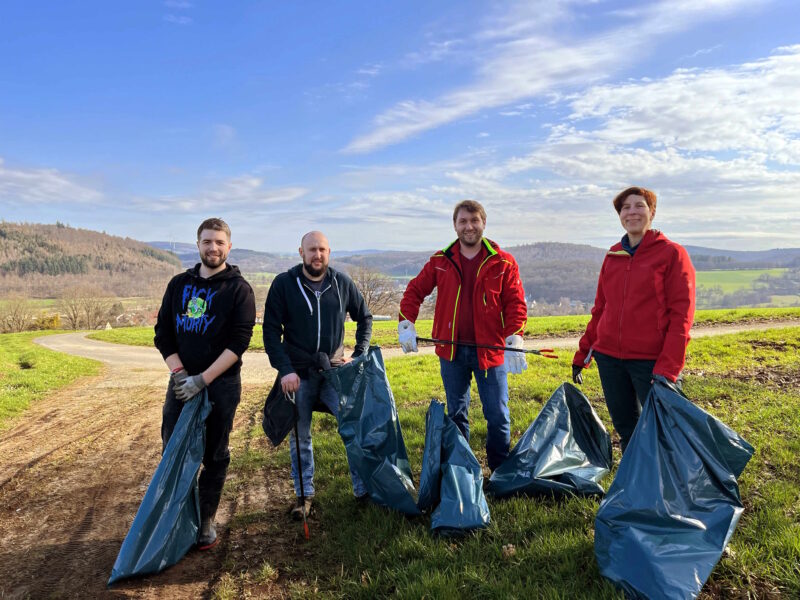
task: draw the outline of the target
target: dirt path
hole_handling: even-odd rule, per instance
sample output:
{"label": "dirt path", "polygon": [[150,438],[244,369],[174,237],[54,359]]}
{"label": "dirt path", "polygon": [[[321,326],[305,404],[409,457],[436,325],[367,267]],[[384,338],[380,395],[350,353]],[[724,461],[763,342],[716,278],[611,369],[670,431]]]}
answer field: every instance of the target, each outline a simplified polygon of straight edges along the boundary
{"label": "dirt path", "polygon": [[[82,333],[42,337],[36,342],[55,350],[104,361],[106,367],[101,375],[78,382],[34,404],[16,424],[0,436],[0,598],[86,597],[187,598],[209,597],[224,554],[221,550],[207,553],[192,552],[177,565],[160,574],[120,584],[110,591],[104,587],[120,546],[160,456],[159,431],[166,370],[159,354],[153,349],[112,344],[86,339]],[[244,358],[243,383],[249,405],[262,397],[275,376],[263,353],[247,353]],[[217,516],[223,530],[231,514],[251,504],[258,504],[275,495],[282,503],[288,492],[286,477],[281,477],[267,490],[245,490],[238,497],[224,501]],[[799,325],[798,320],[699,328],[692,331],[694,337]],[[531,340],[525,346],[567,348],[577,346],[577,337]],[[245,426],[256,410],[244,407],[237,414],[236,430]],[[403,356],[399,348],[384,349],[385,358]],[[277,515],[283,507],[266,507]],[[420,350],[423,354],[433,352],[431,346]]]}

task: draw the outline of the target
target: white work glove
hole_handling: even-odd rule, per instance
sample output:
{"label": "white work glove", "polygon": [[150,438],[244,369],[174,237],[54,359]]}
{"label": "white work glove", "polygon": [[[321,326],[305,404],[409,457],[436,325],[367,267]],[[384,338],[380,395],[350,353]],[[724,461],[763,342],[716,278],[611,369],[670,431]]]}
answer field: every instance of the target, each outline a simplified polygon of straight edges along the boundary
{"label": "white work glove", "polygon": [[[527,362],[525,354],[521,352],[505,351],[504,354],[504,363],[508,372],[514,374],[520,374],[527,369]],[[523,349],[523,338],[518,335],[511,335],[506,338],[506,347]]]}
{"label": "white work glove", "polygon": [[417,343],[417,336],[414,324],[408,320],[403,320],[398,325],[398,339],[401,347],[404,353],[413,352],[418,352]]}

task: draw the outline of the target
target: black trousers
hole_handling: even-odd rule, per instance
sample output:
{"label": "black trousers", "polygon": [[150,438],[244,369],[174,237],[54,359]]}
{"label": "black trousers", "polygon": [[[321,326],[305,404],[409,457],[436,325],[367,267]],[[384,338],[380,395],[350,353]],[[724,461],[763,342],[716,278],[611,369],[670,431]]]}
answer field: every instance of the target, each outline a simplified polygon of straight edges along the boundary
{"label": "black trousers", "polygon": [[595,351],[593,355],[596,362],[606,402],[614,427],[621,439],[621,449],[624,453],[641,414],[642,407],[651,388],[652,375],[656,360],[618,359]]}
{"label": "black trousers", "polygon": [[[206,421],[206,443],[202,469],[199,479],[199,494],[201,518],[213,517],[218,507],[230,460],[228,444],[236,410],[241,398],[241,382],[240,373],[217,378],[207,389],[212,409]],[[162,453],[169,441],[184,405],[182,401],[176,398],[171,386],[168,387],[163,408],[161,433],[162,439]]]}

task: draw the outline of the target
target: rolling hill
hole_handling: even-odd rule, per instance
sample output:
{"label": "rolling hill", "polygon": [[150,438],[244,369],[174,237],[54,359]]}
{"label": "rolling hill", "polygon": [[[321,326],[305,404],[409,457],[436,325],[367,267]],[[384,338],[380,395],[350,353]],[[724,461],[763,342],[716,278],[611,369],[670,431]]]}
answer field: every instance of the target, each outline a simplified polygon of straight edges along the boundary
{"label": "rolling hill", "polygon": [[181,261],[175,256],[135,240],[108,235],[100,232],[74,228],[58,223],[54,225],[0,222],[0,296],[19,294],[29,297],[49,298],[58,297],[65,288],[76,286],[89,286],[101,292],[119,296],[145,296],[160,295],[170,277],[181,269]]}

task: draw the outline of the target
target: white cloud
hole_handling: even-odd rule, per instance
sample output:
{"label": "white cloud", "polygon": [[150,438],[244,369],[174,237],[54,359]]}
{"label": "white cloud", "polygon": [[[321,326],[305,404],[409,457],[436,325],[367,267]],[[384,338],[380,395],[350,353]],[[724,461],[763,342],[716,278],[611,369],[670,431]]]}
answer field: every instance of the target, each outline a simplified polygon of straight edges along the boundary
{"label": "white cloud", "polygon": [[512,10],[488,23],[487,27],[475,36],[477,68],[472,83],[431,100],[404,100],[375,117],[371,130],[353,139],[343,151],[352,153],[366,152],[405,140],[415,135],[474,114],[484,109],[502,107],[522,100],[545,95],[553,90],[573,88],[599,81],[645,55],[653,48],[657,37],[687,28],[695,24],[752,4],[741,0],[716,0],[712,2],[664,1],[629,14],[630,22],[587,38],[573,40],[552,38],[549,33],[556,24],[576,18],[572,8],[585,2],[564,0],[557,2],[520,3]]}
{"label": "white cloud", "polygon": [[97,204],[105,200],[102,192],[80,182],[74,175],[66,174],[56,169],[38,168],[13,168],[6,166],[4,160],[0,157],[0,199],[4,204],[21,206],[25,205],[62,204]]}
{"label": "white cloud", "polygon": [[167,22],[183,26],[191,24],[193,22],[193,18],[183,15],[167,14],[162,18]]}
{"label": "white cloud", "polygon": [[153,198],[140,197],[134,200],[134,204],[141,209],[156,212],[166,212],[178,209],[182,211],[203,212],[215,211],[220,213],[232,211],[244,211],[251,216],[263,216],[277,210],[288,207],[308,193],[306,188],[298,186],[268,187],[263,178],[252,175],[242,175],[221,182],[207,189],[183,196],[164,196]]}

